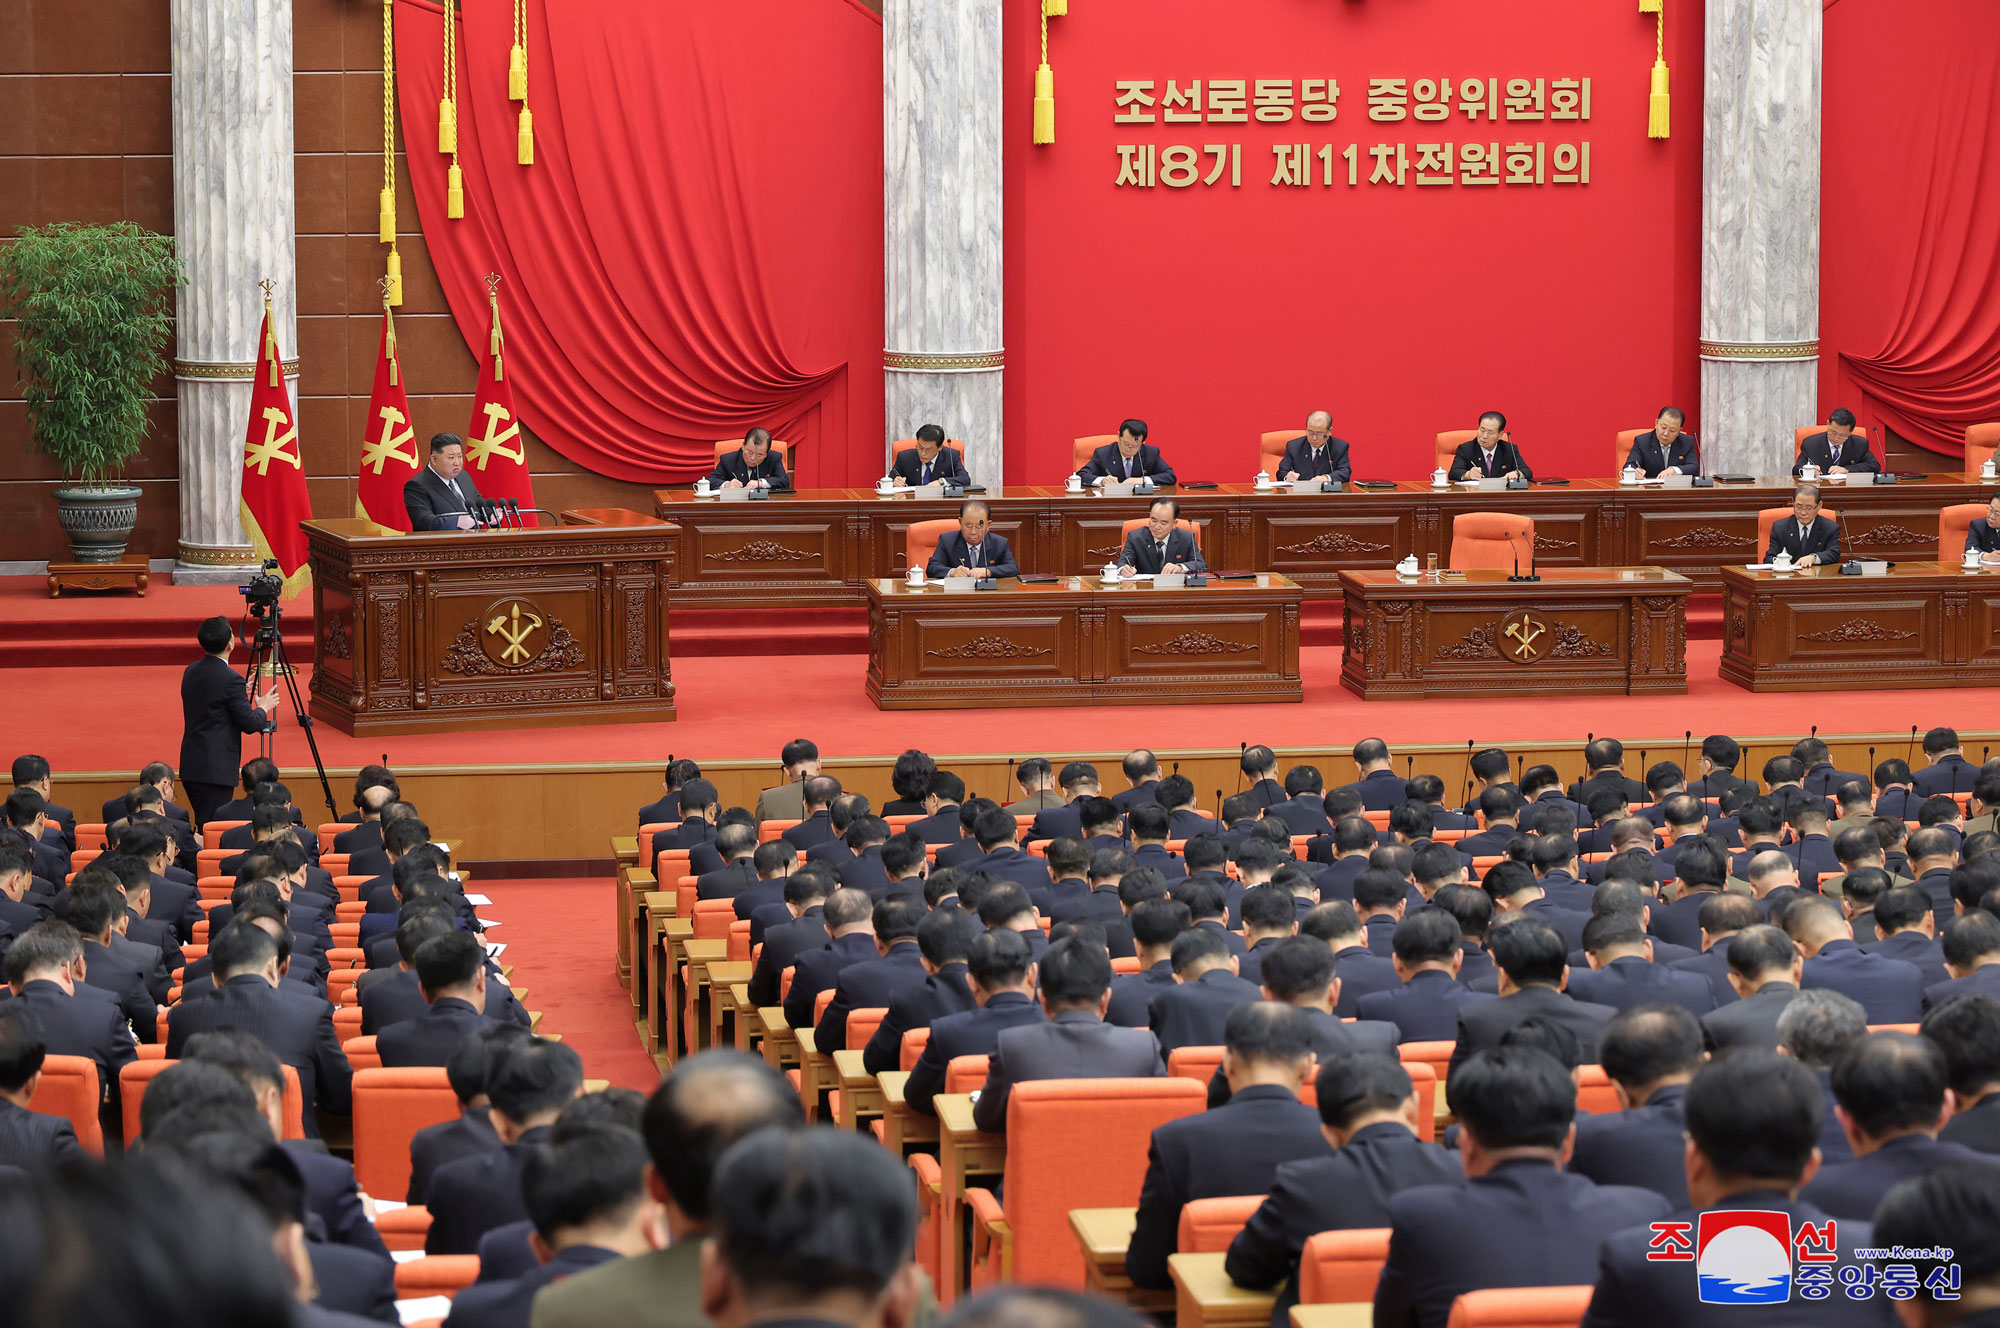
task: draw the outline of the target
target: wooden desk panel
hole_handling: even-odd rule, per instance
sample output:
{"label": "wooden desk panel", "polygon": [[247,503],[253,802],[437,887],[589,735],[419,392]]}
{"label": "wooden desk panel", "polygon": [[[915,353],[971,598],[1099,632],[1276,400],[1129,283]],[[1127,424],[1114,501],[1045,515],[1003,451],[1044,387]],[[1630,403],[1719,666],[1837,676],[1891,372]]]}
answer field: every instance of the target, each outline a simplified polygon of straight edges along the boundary
{"label": "wooden desk panel", "polygon": [[1834,568],[1813,568],[1785,574],[1724,567],[1725,641],[1719,675],[1753,691],[1805,691],[1849,687],[1903,687],[2000,686],[2000,570],[1965,571],[1949,563],[1904,562],[1884,576],[1844,577]]}
{"label": "wooden desk panel", "polygon": [[1651,568],[1564,569],[1543,564],[1540,582],[1509,582],[1505,572],[1479,571],[1441,582],[1404,579],[1391,572],[1344,572],[1342,684],[1366,699],[1423,697],[1685,693],[1685,606],[1693,584],[1680,575]]}

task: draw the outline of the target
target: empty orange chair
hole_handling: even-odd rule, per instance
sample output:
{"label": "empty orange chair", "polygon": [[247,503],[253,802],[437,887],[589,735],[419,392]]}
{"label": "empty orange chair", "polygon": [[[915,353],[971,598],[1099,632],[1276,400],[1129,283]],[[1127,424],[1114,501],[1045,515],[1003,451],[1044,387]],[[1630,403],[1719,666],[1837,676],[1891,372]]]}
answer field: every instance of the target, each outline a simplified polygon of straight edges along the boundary
{"label": "empty orange chair", "polygon": [[1183,1253],[1223,1253],[1266,1197],[1262,1194],[1192,1200],[1183,1207],[1178,1227],[1177,1250]]}
{"label": "empty orange chair", "polygon": [[351,1068],[357,1072],[363,1069],[382,1068],[375,1035],[353,1037],[342,1043],[342,1048],[350,1063]]}
{"label": "empty orange chair", "polygon": [[76,841],[78,849],[94,848],[101,849],[106,846],[108,826],[104,823],[79,823],[76,827]]}
{"label": "empty orange chair", "polygon": [[1015,1279],[1082,1290],[1084,1269],[1067,1217],[1070,1209],[1128,1205],[1138,1193],[1145,1174],[1151,1133],[1159,1125],[1205,1109],[1205,1087],[1184,1078],[1051,1080],[1025,1082],[1012,1087],[1007,1110],[1008,1153],[1005,1174],[1005,1208],[986,1188],[968,1189],[966,1199],[974,1219],[973,1273],[978,1287]]}
{"label": "empty orange chair", "polygon": [[[1769,547],[1772,528],[1777,521],[1794,515],[1792,508],[1788,506],[1781,508],[1768,508],[1759,510],[1757,541],[1752,561],[1761,561]],[[1840,519],[1837,510],[1822,506],[1818,515],[1838,523]],[[1847,536],[1843,531],[1843,543]]]}
{"label": "empty orange chair", "polygon": [[1330,1304],[1365,1303],[1373,1301],[1377,1282],[1388,1252],[1390,1232],[1387,1228],[1326,1231],[1309,1238],[1302,1252],[1298,1281],[1300,1304]]}
{"label": "empty orange chair", "polygon": [[1937,560],[1942,563],[1958,563],[1962,559],[1971,522],[1985,516],[1986,504],[1957,504],[1943,507],[1939,514],[1939,539]]}
{"label": "empty orange chair", "polygon": [[1074,439],[1073,448],[1073,471],[1080,471],[1098,448],[1117,444],[1119,434],[1110,434],[1085,436]]}
{"label": "empty orange chair", "polygon": [[353,1163],[358,1184],[366,1192],[382,1199],[401,1200],[408,1193],[410,1174],[409,1141],[419,1129],[457,1119],[462,1111],[442,1067],[377,1068],[357,1070],[353,1078]]}
{"label": "empty orange chair", "polygon": [[[1463,444],[1476,438],[1477,429],[1441,431],[1435,437],[1435,467],[1449,472],[1458,449]],[[1500,437],[1504,441],[1511,441],[1511,432],[1503,432]]]}
{"label": "empty orange chair", "polygon": [[[1823,423],[1795,428],[1795,461],[1802,455],[1803,443],[1809,437],[1826,431],[1827,426]],[[1866,428],[1855,427],[1852,434],[1866,443],[1868,435]]]}
{"label": "empty orange chair", "polygon": [[[1964,452],[1964,473],[1968,479],[1978,479],[1985,463],[1994,457],[1996,446],[2000,446],[2000,423],[1981,423],[1967,426],[1965,431]],[[83,827],[79,826],[79,836]]]}
{"label": "empty orange chair", "polygon": [[1577,1328],[1586,1313],[1594,1290],[1593,1286],[1555,1286],[1490,1289],[1466,1293],[1457,1298],[1452,1307],[1447,1328]]}
{"label": "empty orange chair", "polygon": [[733,900],[729,899],[697,900],[689,917],[692,927],[692,938],[706,940],[727,939],[730,926],[736,921]]}
{"label": "empty orange chair", "polygon": [[93,1157],[103,1157],[104,1141],[98,1113],[103,1097],[95,1061],[87,1057],[48,1054],[44,1061],[35,1093],[29,1102],[29,1109],[42,1114],[62,1116],[70,1120],[80,1146]]}
{"label": "empty orange chair", "polygon": [[398,1299],[411,1299],[430,1296],[452,1297],[459,1290],[473,1283],[479,1275],[480,1260],[477,1255],[445,1255],[425,1257],[397,1264],[393,1273]]}
{"label": "empty orange chair", "polygon": [[1510,570],[1517,566],[1526,568],[1532,564],[1535,524],[1532,518],[1515,514],[1491,512],[1471,512],[1454,515],[1448,567],[1454,570]]}
{"label": "empty orange chair", "polygon": [[[714,444],[713,458],[718,464],[726,454],[739,450],[743,445],[743,438],[717,440]],[[772,438],[770,450],[785,462],[787,471],[791,470],[790,445],[788,441]]]}
{"label": "empty orange chair", "polygon": [[1593,1064],[1579,1066],[1577,1110],[1593,1114],[1615,1113],[1621,1109],[1617,1091],[1602,1066]]}
{"label": "empty orange chair", "polygon": [[904,568],[926,567],[941,538],[946,534],[959,529],[960,523],[955,517],[912,522],[906,529]]}

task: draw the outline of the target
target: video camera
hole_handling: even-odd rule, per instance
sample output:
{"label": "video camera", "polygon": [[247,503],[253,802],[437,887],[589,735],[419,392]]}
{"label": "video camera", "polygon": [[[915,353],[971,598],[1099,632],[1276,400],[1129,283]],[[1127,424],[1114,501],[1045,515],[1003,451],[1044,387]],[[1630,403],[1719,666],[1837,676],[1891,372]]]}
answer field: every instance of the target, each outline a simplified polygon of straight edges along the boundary
{"label": "video camera", "polygon": [[239,592],[246,600],[246,609],[253,617],[265,617],[278,605],[284,586],[283,578],[276,573],[280,563],[275,559],[266,559],[257,573],[252,576],[247,584],[239,585]]}

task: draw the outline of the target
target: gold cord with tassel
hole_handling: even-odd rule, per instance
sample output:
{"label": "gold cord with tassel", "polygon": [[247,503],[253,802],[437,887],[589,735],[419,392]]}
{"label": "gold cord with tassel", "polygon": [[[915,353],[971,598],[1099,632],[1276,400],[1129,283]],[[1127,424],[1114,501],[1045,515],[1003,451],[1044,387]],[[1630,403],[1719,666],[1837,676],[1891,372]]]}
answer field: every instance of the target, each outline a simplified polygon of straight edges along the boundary
{"label": "gold cord with tassel", "polygon": [[269,387],[276,388],[281,386],[281,363],[277,348],[275,330],[271,327],[275,284],[271,278],[260,279],[258,285],[264,290],[264,357],[269,363]]}
{"label": "gold cord with tassel", "polygon": [[1033,142],[1038,145],[1053,144],[1055,135],[1055,116],[1053,74],[1048,57],[1048,20],[1053,14],[1067,14],[1067,0],[1042,0],[1040,10],[1041,62],[1036,72],[1033,102]]}
{"label": "gold cord with tassel", "polygon": [[403,302],[403,291],[402,268],[399,249],[392,247],[387,259],[384,281],[388,284],[388,296],[390,305],[400,306]]}
{"label": "gold cord with tassel", "polygon": [[392,278],[384,277],[378,282],[383,292],[383,305],[385,313],[385,350],[387,358],[390,385],[399,385],[399,364],[397,354],[396,336],[393,322],[392,305],[400,302],[399,294],[392,300]]}
{"label": "gold cord with tassel", "polygon": [[517,133],[517,164],[526,166],[534,163],[534,144],[532,115],[527,103],[527,17],[526,0],[514,0],[514,43],[510,52],[509,75],[509,97],[522,103],[518,118]]}
{"label": "gold cord with tassel", "polygon": [[396,237],[396,211],[394,169],[394,95],[393,0],[383,0],[383,182],[379,198],[379,238],[381,243],[394,245]]}
{"label": "gold cord with tassel", "polygon": [[489,292],[489,304],[491,320],[490,343],[490,353],[493,358],[495,382],[504,381],[502,354],[504,344],[497,300],[497,289],[502,280],[499,273],[491,273],[485,279]]}
{"label": "gold cord with tassel", "polygon": [[1668,139],[1670,129],[1669,70],[1664,58],[1664,16],[1660,0],[1640,0],[1642,13],[1646,11],[1646,6],[1650,3],[1656,16],[1656,60],[1651,72],[1651,89],[1649,98],[1648,137],[1654,139]]}
{"label": "gold cord with tassel", "polygon": [[456,67],[455,0],[443,0],[444,99],[440,108],[440,150],[450,153],[452,160],[447,172],[447,219],[462,219],[464,214],[463,174],[458,160],[457,145],[457,82]]}

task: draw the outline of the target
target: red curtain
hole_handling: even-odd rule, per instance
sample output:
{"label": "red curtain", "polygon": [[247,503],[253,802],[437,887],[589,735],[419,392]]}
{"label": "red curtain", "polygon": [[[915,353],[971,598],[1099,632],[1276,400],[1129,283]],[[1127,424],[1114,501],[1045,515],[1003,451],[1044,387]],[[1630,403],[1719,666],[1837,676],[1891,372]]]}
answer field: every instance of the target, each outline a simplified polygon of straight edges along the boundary
{"label": "red curtain", "polygon": [[486,335],[485,274],[498,271],[510,375],[524,423],[561,454],[607,476],[644,483],[687,478],[712,466],[712,443],[760,425],[799,444],[801,473],[824,484],[847,482],[851,436],[867,476],[879,466],[881,305],[880,24],[863,8],[830,0],[759,0],[759,5],[634,4],[629,0],[538,0],[528,6],[529,84],[536,161],[516,164],[516,104],[505,96],[513,7],[505,0],[471,0],[459,24],[458,121],[466,216],[446,219],[446,157],[435,150],[442,67],[442,8],[429,0],[397,0],[398,103],[424,237],[462,334],[477,347]]}
{"label": "red curtain", "polygon": [[1960,455],[1966,425],[2000,419],[2000,207],[2000,94],[1993,77],[1993,52],[2000,47],[2000,13],[1986,0],[1844,0],[1826,7],[1822,198],[1822,293],[1823,407],[1844,404],[1932,452]]}

